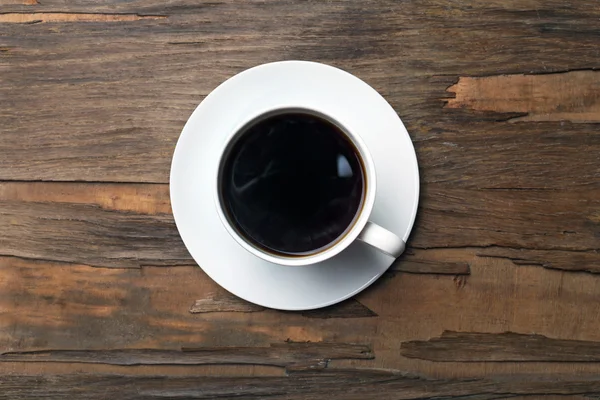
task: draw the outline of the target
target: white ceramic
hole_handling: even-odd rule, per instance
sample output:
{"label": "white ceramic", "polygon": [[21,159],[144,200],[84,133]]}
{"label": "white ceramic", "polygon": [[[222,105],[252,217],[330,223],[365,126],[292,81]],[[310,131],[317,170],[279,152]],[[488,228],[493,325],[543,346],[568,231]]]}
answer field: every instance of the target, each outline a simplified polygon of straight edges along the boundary
{"label": "white ceramic", "polygon": [[289,310],[313,309],[330,305],[350,297],[374,282],[393,262],[394,258],[358,240],[348,241],[348,246],[326,260],[303,266],[292,267],[267,261],[240,245],[221,221],[215,199],[215,179],[224,142],[250,117],[285,106],[300,106],[317,110],[333,118],[359,136],[371,156],[377,185],[371,212],[364,218],[406,242],[416,215],[419,192],[418,165],[410,137],[394,110],[374,89],[356,77],[339,69],[322,64],[302,61],[284,61],[254,67],[227,80],[207,96],[194,112],[184,127],[173,156],[170,180],[171,201],[177,227],[189,252],[207,274],[225,289],[246,300],[266,307]]}
{"label": "white ceramic", "polygon": [[404,241],[393,233],[372,222],[368,223],[369,219],[376,197],[376,175],[375,166],[369,151],[359,134],[352,125],[348,125],[342,118],[346,115],[327,115],[327,109],[321,110],[309,104],[311,99],[304,99],[305,103],[279,103],[277,107],[260,110],[249,115],[227,137],[217,152],[222,155],[218,165],[222,165],[227,154],[227,148],[231,146],[240,133],[259,119],[287,112],[298,112],[315,115],[328,120],[342,130],[357,149],[365,170],[366,189],[358,215],[342,237],[321,251],[309,255],[288,257],[266,252],[256,247],[244,239],[230,223],[223,210],[219,193],[220,184],[218,174],[214,175],[214,193],[216,210],[224,226],[235,240],[248,251],[256,256],[273,263],[288,266],[304,266],[319,263],[331,258],[347,248],[354,240],[358,239],[395,258],[401,255],[405,247]]}

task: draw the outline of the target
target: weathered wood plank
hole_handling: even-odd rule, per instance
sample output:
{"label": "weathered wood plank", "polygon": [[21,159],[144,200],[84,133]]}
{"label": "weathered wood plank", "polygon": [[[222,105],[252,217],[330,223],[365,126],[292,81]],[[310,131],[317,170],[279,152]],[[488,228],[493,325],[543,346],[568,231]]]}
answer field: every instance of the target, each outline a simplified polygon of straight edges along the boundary
{"label": "weathered wood plank", "polygon": [[362,304],[377,312],[378,317],[364,320],[377,322],[378,335],[374,337],[373,348],[377,356],[375,365],[425,373],[433,371],[440,376],[486,375],[495,371],[499,373],[558,371],[563,374],[600,372],[600,363],[591,363],[584,365],[565,363],[561,366],[530,362],[526,366],[515,362],[489,364],[453,362],[434,364],[414,359],[414,363],[402,355],[401,343],[430,338],[444,331],[483,332],[499,333],[504,332],[536,333],[551,338],[600,342],[599,315],[597,300],[600,281],[599,276],[587,274],[576,274],[530,266],[516,266],[509,261],[501,259],[470,257],[477,249],[454,249],[455,257],[462,253],[465,259],[469,259],[471,274],[455,280],[452,276],[418,274],[403,274],[387,275],[358,297]]}
{"label": "weathered wood plank", "polygon": [[458,83],[448,88],[448,92],[455,93],[456,97],[448,101],[446,108],[464,108],[480,111],[492,111],[500,113],[522,113],[527,115],[510,120],[513,122],[540,121],[558,121],[565,120],[573,122],[600,122],[600,71],[586,70],[588,71],[574,71],[561,74],[527,75],[519,74],[482,77],[461,77]]}
{"label": "weathered wood plank", "polygon": [[71,204],[84,204],[98,207],[105,210],[111,210],[129,212],[140,214],[172,214],[169,195],[169,187],[165,184],[123,184],[117,183],[91,184],[56,182],[0,182],[0,200],[7,201],[30,203],[55,203],[59,206]]}
{"label": "weathered wood plank", "polygon": [[[33,6],[11,1],[3,9],[3,13],[25,12],[21,18],[34,18],[32,13],[58,16],[63,14],[121,18],[127,15],[163,15],[168,18],[119,22],[55,22],[36,24],[0,23],[2,41],[0,97],[8,99],[0,112],[2,139],[0,143],[0,179],[21,180],[59,180],[167,182],[172,151],[181,128],[195,106],[220,82],[241,70],[264,62],[285,59],[308,59],[335,64],[361,77],[378,89],[402,116],[416,141],[432,135],[432,131],[456,130],[457,140],[428,141],[425,147],[417,146],[426,182],[447,182],[451,185],[533,187],[542,184],[554,187],[598,185],[598,164],[593,155],[600,145],[592,127],[532,126],[511,131],[510,124],[492,123],[505,108],[492,109],[492,118],[476,111],[443,108],[446,88],[460,77],[506,73],[553,72],[599,66],[595,29],[600,12],[593,1],[582,1],[567,10],[559,0],[518,3],[471,1],[470,5],[429,0],[422,2],[373,2],[367,10],[353,2],[319,3],[307,8],[295,1],[239,4],[231,1],[190,4],[186,2],[74,2],[51,1]],[[549,83],[548,92],[560,91],[563,86],[579,82],[576,74],[545,75]],[[534,94],[523,90],[515,101],[531,104]],[[465,126],[464,121],[485,121],[483,126]],[[473,177],[473,166],[480,164],[477,176]],[[561,111],[557,109],[551,119],[560,118]],[[540,156],[535,160],[529,157],[534,150]]]}
{"label": "weathered wood plank", "polygon": [[[178,234],[170,210],[167,185],[55,183],[6,183],[0,183],[0,222],[8,228],[0,231],[0,255],[59,261],[96,266],[138,268],[142,265],[194,265]],[[443,252],[436,254],[422,251],[431,248],[487,247],[492,246],[527,249],[543,253],[543,261],[555,268],[569,270],[596,271],[599,259],[597,238],[600,233],[600,190],[571,191],[507,190],[481,190],[457,189],[431,184],[424,187],[418,218],[409,244],[413,254],[407,254],[394,265],[394,270],[419,273],[467,274],[469,260],[448,258]]]}
{"label": "weathered wood plank", "polygon": [[117,267],[138,268],[143,265],[195,265],[193,260],[185,248],[177,231],[171,212],[168,185],[129,184],[95,184],[28,182],[0,182],[0,223],[7,228],[0,231],[0,255],[50,260],[105,267]]}
{"label": "weathered wood plank", "polygon": [[241,364],[268,365],[282,367],[292,367],[296,370],[303,368],[313,369],[326,367],[329,360],[342,359],[371,359],[375,357],[368,346],[354,344],[315,342],[297,343],[293,342],[274,343],[267,347],[221,347],[187,348],[182,351],[170,350],[143,349],[95,350],[51,350],[27,352],[7,352],[0,355],[0,362],[51,362],[84,363],[119,365],[172,365]]}
{"label": "weathered wood plank", "polygon": [[411,237],[410,246],[417,248],[452,247],[484,247],[493,246],[530,249],[591,251],[599,249],[600,221],[597,217],[600,207],[600,190],[559,191],[513,190],[489,190],[473,191],[428,185],[423,188],[416,230]]}
{"label": "weathered wood plank", "polygon": [[299,313],[286,313],[269,310],[258,313],[222,313],[190,314],[189,308],[193,301],[221,289],[196,266],[170,268],[158,267],[145,267],[137,269],[103,268],[36,261],[5,257],[0,260],[0,352],[58,349],[80,350],[137,349],[179,350],[183,347],[237,347],[266,347],[286,341],[305,342],[369,343],[374,330],[373,318],[361,319],[361,323],[354,324],[352,319],[308,319]]}
{"label": "weathered wood plank", "polygon": [[161,364],[149,365],[139,365],[133,366],[121,365],[82,363],[48,362],[14,362],[6,361],[0,363],[0,372],[3,376],[16,373],[29,375],[46,376],[70,374],[130,375],[154,376],[159,375],[182,376],[218,376],[222,377],[233,376],[283,376],[291,371],[277,366],[245,364],[226,364],[178,365]]}
{"label": "weathered wood plank", "polygon": [[193,261],[182,243],[174,223],[172,215],[147,215],[116,211],[109,211],[93,206],[80,204],[34,203],[0,201],[0,225],[7,227],[0,232],[0,253],[4,255],[78,263],[96,266],[138,268],[142,265],[190,265]]}
{"label": "weathered wood plank", "polygon": [[0,397],[6,399],[41,397],[53,399],[71,398],[102,399],[114,397],[126,400],[135,399],[153,399],[176,398],[201,399],[267,398],[272,399],[304,400],[331,399],[357,400],[381,398],[400,399],[426,399],[437,398],[486,400],[528,395],[542,398],[553,395],[581,395],[600,396],[600,381],[597,376],[571,376],[558,379],[552,375],[536,375],[526,374],[514,376],[510,379],[499,377],[472,379],[433,379],[391,371],[362,370],[348,371],[343,370],[326,373],[307,373],[293,374],[288,377],[266,377],[262,378],[242,377],[187,377],[153,376],[92,375],[82,374],[78,375],[30,376],[18,374],[2,377],[3,390]]}
{"label": "weathered wood plank", "polygon": [[554,339],[542,335],[507,332],[498,334],[445,331],[442,336],[424,341],[411,341],[402,343],[401,352],[402,356],[432,361],[457,362],[504,362],[509,361],[532,362],[600,362],[600,342],[590,341]]}
{"label": "weathered wood plank", "polygon": [[[476,115],[469,111],[453,109],[444,109],[449,113],[439,117],[444,123],[444,127],[431,126],[428,120],[421,121],[412,131],[416,134],[414,138],[424,187],[435,183],[455,188],[510,190],[543,190],[547,191],[574,190],[584,192],[600,188],[600,163],[596,155],[600,152],[600,138],[597,133],[597,126],[592,124],[552,123],[548,122],[526,123],[494,122],[501,114],[494,114],[490,116]],[[487,122],[478,119],[491,118]],[[545,193],[550,198],[554,193]]]}
{"label": "weathered wood plank", "polygon": [[[436,366],[401,356],[401,343],[431,336],[431,332],[467,330],[474,332],[537,332],[550,337],[575,340],[599,341],[597,294],[600,289],[600,281],[596,275],[567,273],[535,267],[516,266],[506,260],[477,257],[473,249],[442,250],[452,261],[461,257],[470,261],[472,273],[459,285],[450,275],[390,273],[360,294],[356,300],[379,315],[373,318],[308,318],[300,313],[269,310],[255,313],[189,313],[190,304],[220,289],[197,267],[122,269],[101,268],[5,258],[0,265],[0,352],[16,352],[55,349],[88,350],[132,349],[178,350],[184,347],[266,347],[285,340],[298,341],[369,344],[376,356],[375,360],[335,361],[333,365],[393,368],[420,373],[435,372],[436,376],[479,376],[483,374],[534,373],[548,371],[549,366],[533,363],[521,369],[518,365],[498,363],[484,368],[476,363],[460,366],[454,362]],[[550,368],[555,373],[600,373],[600,363],[590,363],[586,366],[570,365]],[[38,366],[20,367],[14,371],[35,371]]]}
{"label": "weathered wood plank", "polygon": [[[275,35],[267,38],[271,47],[276,47],[280,38],[286,33],[296,40],[292,45],[304,40],[305,46],[298,50],[320,52],[314,45],[319,39],[321,46],[331,51],[330,44],[335,43],[342,46],[327,57],[349,58],[366,62],[365,52],[373,51],[365,45],[370,44],[378,50],[385,44],[386,56],[379,55],[378,62],[400,61],[403,68],[418,73],[429,73],[433,70],[456,71],[485,71],[495,73],[507,65],[515,69],[551,71],[559,60],[564,69],[573,68],[579,62],[594,60],[593,45],[596,19],[599,13],[592,0],[585,0],[572,7],[565,7],[560,0],[519,2],[483,1],[471,1],[467,4],[431,0],[417,3],[407,2],[380,1],[372,4],[368,12],[351,2],[342,1],[331,4],[314,4],[309,10],[296,1],[268,2],[258,5],[253,3],[238,5],[231,1],[190,3],[184,0],[166,3],[154,1],[108,2],[70,2],[68,9],[73,12],[164,14],[177,23],[200,21],[209,26],[195,26],[196,32],[215,30],[220,33],[239,34],[242,39],[253,33],[261,35],[268,26]],[[3,8],[7,11],[32,12],[65,12],[65,4],[60,0],[50,0],[33,7],[23,6],[19,0],[3,0],[10,3]],[[344,42],[343,38],[355,39],[354,48]],[[273,16],[286,23],[273,24],[269,18]],[[303,28],[299,35],[292,35],[293,28]],[[312,23],[315,15],[319,15],[320,24]],[[479,46],[472,46],[472,39],[479,39]],[[580,55],[580,60],[569,59],[573,54]],[[465,22],[469,23],[470,30],[464,30]],[[562,52],[552,51],[560,47]],[[187,32],[179,30],[181,36]],[[571,43],[579,46],[574,49]]]}

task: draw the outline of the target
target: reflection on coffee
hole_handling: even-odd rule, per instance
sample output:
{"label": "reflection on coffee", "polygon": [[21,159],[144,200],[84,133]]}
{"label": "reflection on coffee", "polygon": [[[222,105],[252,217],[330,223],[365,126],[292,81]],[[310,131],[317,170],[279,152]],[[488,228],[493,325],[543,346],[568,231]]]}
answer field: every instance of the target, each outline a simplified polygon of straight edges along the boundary
{"label": "reflection on coffee", "polygon": [[224,157],[220,172],[220,200],[230,222],[242,237],[257,247],[270,252],[286,256],[314,254],[332,245],[350,229],[362,206],[365,186],[362,164],[356,149],[341,129],[327,120],[307,113],[289,112],[259,119],[245,128],[236,138]]}

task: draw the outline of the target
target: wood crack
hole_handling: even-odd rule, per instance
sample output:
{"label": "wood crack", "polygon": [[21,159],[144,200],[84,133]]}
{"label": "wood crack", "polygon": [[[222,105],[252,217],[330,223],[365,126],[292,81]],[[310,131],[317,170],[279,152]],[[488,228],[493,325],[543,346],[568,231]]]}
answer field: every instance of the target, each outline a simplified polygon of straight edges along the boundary
{"label": "wood crack", "polygon": [[420,274],[430,274],[453,275],[470,275],[470,265],[466,262],[451,262],[436,260],[419,259],[415,257],[407,256],[398,259],[390,268],[391,271]]}
{"label": "wood crack", "polygon": [[500,71],[496,71],[488,73],[466,74],[457,77],[455,74],[436,74],[431,77],[435,78],[454,78],[454,82],[447,86],[446,90],[456,84],[462,77],[475,78],[485,78],[501,76],[522,75],[540,75],[563,74],[582,71],[599,71],[599,68],[591,67],[583,67],[579,68],[558,69],[554,70],[550,69],[544,70],[531,70],[527,72],[511,70]]}
{"label": "wood crack", "polygon": [[566,74],[574,72],[591,71],[597,71],[600,69],[592,67],[590,68],[576,68],[561,70],[545,70],[535,71],[525,72],[524,75],[541,75],[562,74]]}
{"label": "wood crack", "polygon": [[499,249],[507,249],[523,251],[533,250],[546,251],[560,251],[572,253],[592,252],[596,252],[600,251],[600,248],[558,248],[536,247],[521,247],[503,246],[495,244],[488,245],[475,245],[453,246],[429,246],[411,245],[411,248],[415,249],[424,250],[441,250],[464,249],[471,249],[475,250],[482,249],[498,248]]}
{"label": "wood crack", "polygon": [[561,189],[548,187],[549,188],[531,187],[480,187],[475,189],[475,190],[506,191],[534,191],[539,192],[554,191],[552,192],[561,191],[559,190]]}
{"label": "wood crack", "polygon": [[555,250],[535,249],[513,248],[499,247],[494,246],[477,251],[477,257],[488,257],[506,259],[511,261],[516,265],[534,265],[549,269],[568,271],[573,272],[600,273],[600,252],[595,249],[585,251],[569,250]]}
{"label": "wood crack", "polygon": [[[113,266],[95,265],[84,264],[71,261],[66,261],[51,259],[39,258],[35,258],[24,256],[8,254],[0,254],[0,259],[12,259],[25,261],[39,265],[50,264],[58,264],[76,267],[85,267],[101,269],[114,269],[137,270],[147,267],[155,267],[155,265],[140,265],[135,259],[122,259],[122,264],[118,267]],[[180,265],[182,266],[188,266],[190,265]],[[181,266],[179,265],[173,265],[176,266]]]}

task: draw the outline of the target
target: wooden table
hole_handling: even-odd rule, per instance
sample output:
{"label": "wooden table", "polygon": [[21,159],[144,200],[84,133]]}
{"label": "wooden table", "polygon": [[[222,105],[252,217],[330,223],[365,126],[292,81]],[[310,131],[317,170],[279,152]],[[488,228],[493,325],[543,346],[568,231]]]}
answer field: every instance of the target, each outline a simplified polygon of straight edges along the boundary
{"label": "wooden table", "polygon": [[[36,397],[102,399],[197,398],[336,399],[528,398],[581,399],[600,396],[600,195],[600,70],[600,2],[591,0],[505,0],[305,1],[0,0],[0,399]],[[416,147],[422,179],[421,205],[407,253],[372,287],[343,304],[312,312],[279,312],[248,304],[225,293],[197,267],[182,244],[172,218],[168,190],[170,160],[181,129],[196,105],[222,81],[250,66],[283,59],[308,59],[336,65],[367,81],[388,100],[404,121]]]}

